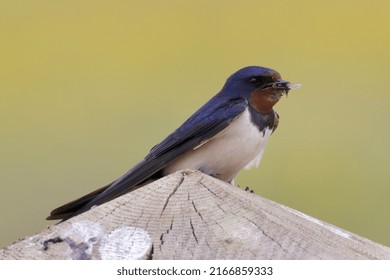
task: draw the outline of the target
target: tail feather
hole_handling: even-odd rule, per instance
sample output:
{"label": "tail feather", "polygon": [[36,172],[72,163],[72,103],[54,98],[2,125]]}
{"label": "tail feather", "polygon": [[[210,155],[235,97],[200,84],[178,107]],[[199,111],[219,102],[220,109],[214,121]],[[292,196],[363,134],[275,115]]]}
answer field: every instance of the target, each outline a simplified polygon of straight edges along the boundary
{"label": "tail feather", "polygon": [[60,219],[65,220],[71,218],[72,216],[96,197],[103,192],[113,184],[113,182],[101,188],[100,188],[77,199],[63,205],[51,211],[50,215],[45,219],[48,220],[55,220]]}

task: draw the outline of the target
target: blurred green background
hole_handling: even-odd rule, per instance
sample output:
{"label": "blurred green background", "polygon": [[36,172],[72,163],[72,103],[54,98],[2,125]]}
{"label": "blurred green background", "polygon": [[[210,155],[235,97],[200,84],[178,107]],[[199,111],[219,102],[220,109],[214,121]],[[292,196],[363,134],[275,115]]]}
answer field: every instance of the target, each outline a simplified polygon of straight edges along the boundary
{"label": "blurred green background", "polygon": [[281,117],[279,127],[271,138],[259,169],[241,172],[235,183],[253,188],[258,194],[383,244],[390,246],[390,173],[389,169],[390,157],[390,99],[388,85],[390,69],[390,1],[137,1],[58,0],[36,1],[0,0],[0,247],[21,237],[39,232],[50,223],[44,220],[51,209],[80,196],[115,179],[144,157],[151,147],[165,137],[220,89],[228,76],[239,68],[249,65],[262,65],[278,70],[285,79],[303,84],[301,88],[279,102],[276,108]]}

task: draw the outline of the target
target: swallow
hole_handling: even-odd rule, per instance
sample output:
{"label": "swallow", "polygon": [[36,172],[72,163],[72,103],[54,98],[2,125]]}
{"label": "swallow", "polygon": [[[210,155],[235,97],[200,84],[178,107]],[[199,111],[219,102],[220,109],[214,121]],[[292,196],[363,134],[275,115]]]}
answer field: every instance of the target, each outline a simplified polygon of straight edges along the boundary
{"label": "swallow", "polygon": [[221,90],[181,125],[161,142],[152,148],[145,158],[123,175],[113,182],[82,197],[53,210],[46,220],[62,219],[63,221],[87,211],[96,205],[100,205],[138,188],[150,182],[180,170],[187,169],[197,170],[226,182],[232,183],[238,172],[244,168],[248,169],[259,165],[268,139],[278,126],[280,116],[273,110],[273,106],[278,102],[283,95],[287,96],[290,90],[300,86],[282,79],[280,74],[276,71],[268,68],[257,66],[249,66],[239,70],[229,77]]}

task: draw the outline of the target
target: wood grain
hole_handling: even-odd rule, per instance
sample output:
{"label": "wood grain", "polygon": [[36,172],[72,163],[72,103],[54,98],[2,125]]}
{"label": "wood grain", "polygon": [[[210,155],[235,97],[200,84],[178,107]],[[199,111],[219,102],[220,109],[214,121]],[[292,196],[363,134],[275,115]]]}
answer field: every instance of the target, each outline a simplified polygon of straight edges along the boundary
{"label": "wood grain", "polygon": [[213,178],[197,171],[186,170],[175,173],[93,209],[65,222],[48,227],[39,234],[25,238],[1,250],[0,259],[390,259],[390,248],[381,245],[282,205]]}

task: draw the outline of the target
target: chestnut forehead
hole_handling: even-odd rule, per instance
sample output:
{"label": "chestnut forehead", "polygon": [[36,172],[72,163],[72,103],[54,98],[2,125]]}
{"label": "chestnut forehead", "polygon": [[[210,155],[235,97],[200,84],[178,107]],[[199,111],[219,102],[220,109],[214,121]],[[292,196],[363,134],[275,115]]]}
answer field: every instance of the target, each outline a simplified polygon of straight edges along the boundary
{"label": "chestnut forehead", "polygon": [[253,77],[256,77],[260,82],[260,84],[265,84],[274,82],[281,79],[281,76],[277,71],[271,70],[265,73],[264,72],[256,76]]}
{"label": "chestnut forehead", "polygon": [[271,75],[273,80],[277,80],[281,79],[281,76],[278,72],[274,71],[272,75]]}
{"label": "chestnut forehead", "polygon": [[279,80],[277,79],[281,79],[281,76],[277,71],[273,70],[269,70],[267,73],[263,73],[258,76],[260,77],[269,78],[273,80],[274,81]]}

